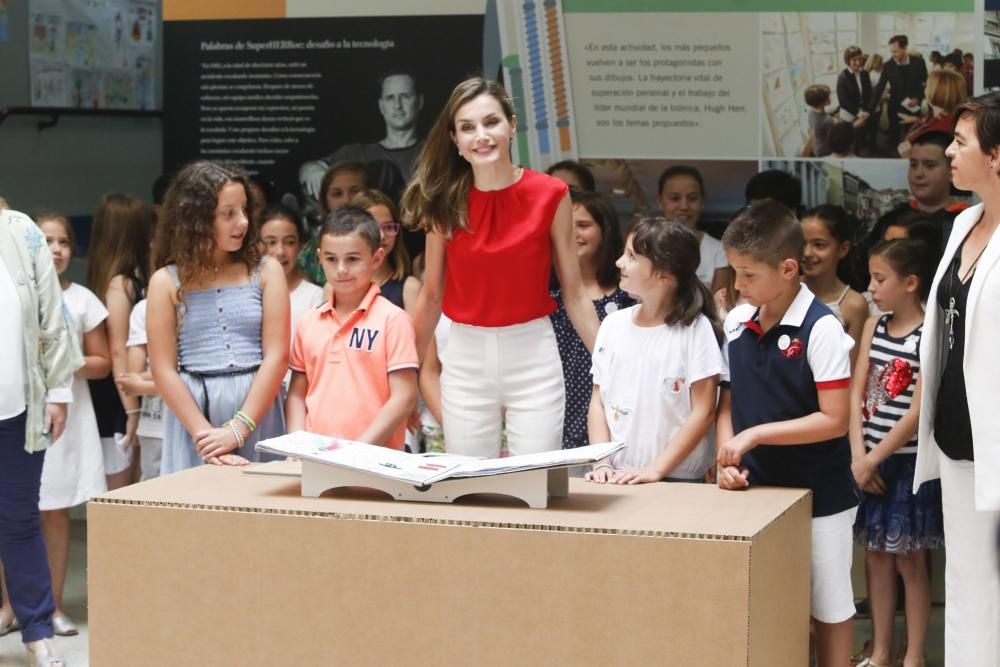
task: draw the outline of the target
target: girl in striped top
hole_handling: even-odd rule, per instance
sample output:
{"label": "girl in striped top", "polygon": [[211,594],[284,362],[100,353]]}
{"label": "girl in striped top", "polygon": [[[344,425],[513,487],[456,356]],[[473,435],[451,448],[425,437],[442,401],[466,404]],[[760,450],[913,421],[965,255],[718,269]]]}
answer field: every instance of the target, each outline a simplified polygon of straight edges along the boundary
{"label": "girl in striped top", "polygon": [[924,315],[922,301],[926,300],[932,263],[927,246],[919,240],[899,239],[881,242],[872,249],[869,260],[873,301],[885,315],[871,318],[866,323],[853,379],[850,435],[854,474],[865,495],[855,523],[855,537],[865,548],[874,638],[869,666],[893,664],[894,615],[897,598],[897,571],[901,574],[906,595],[906,665],[922,664],[931,602],[926,550],[943,543],[943,526],[939,480],[923,484],[917,494],[911,493],[915,464],[919,398],[919,344]]}

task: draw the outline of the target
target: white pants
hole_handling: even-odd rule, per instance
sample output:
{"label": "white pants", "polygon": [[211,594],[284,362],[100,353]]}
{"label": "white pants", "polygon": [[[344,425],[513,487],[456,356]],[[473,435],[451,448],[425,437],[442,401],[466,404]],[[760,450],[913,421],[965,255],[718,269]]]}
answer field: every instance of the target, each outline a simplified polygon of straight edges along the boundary
{"label": "white pants", "polygon": [[502,428],[506,424],[508,448],[512,456],[560,449],[565,405],[563,374],[554,332],[549,317],[544,317],[522,324],[492,328],[453,324],[442,363],[441,398],[445,446],[449,453],[493,458],[499,456]]}
{"label": "white pants", "polygon": [[996,667],[1000,666],[1000,559],[997,542],[1000,511],[976,511],[974,502],[975,482],[975,463],[967,461],[954,461],[939,451],[946,555],[945,584],[945,663],[948,667],[959,666]]}

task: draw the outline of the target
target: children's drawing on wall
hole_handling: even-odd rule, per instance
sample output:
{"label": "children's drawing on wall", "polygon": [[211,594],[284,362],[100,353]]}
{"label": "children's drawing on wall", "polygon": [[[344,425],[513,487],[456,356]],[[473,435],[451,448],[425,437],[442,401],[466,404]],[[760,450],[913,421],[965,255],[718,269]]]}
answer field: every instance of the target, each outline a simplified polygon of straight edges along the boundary
{"label": "children's drawing on wall", "polygon": [[29,65],[32,84],[32,102],[36,105],[69,106],[99,108],[114,104],[115,108],[151,109],[155,107],[155,44],[158,34],[156,27],[156,6],[148,2],[131,2],[127,0],[29,0]]}
{"label": "children's drawing on wall", "polygon": [[122,109],[135,108],[135,78],[129,74],[120,74],[110,72],[106,74],[104,82],[105,92],[105,104],[108,109]]}
{"label": "children's drawing on wall", "polygon": [[133,73],[135,78],[135,87],[134,108],[145,109],[152,109],[155,105],[155,90],[154,85],[155,79],[153,67],[153,62],[151,56],[138,56],[135,60]]}
{"label": "children's drawing on wall", "polygon": [[[822,13],[761,14],[764,75],[762,93],[762,155],[782,157],[907,157],[907,146],[922,133],[942,130],[954,108],[972,94],[973,51],[975,19],[973,13]],[[789,97],[793,101],[794,117],[789,117]]]}
{"label": "children's drawing on wall", "polygon": [[156,35],[156,16],[155,7],[150,4],[133,2],[129,4],[127,19],[128,38],[129,44],[136,47],[153,48]]}
{"label": "children's drawing on wall", "polygon": [[97,42],[98,38],[97,25],[72,21],[66,24],[66,56],[68,63],[74,66],[84,68],[94,67],[99,64],[97,56],[98,48]]}
{"label": "children's drawing on wall", "polygon": [[115,13],[115,16],[113,30],[114,31],[113,42],[116,50],[121,50],[124,42],[124,21],[120,11]]}
{"label": "children's drawing on wall", "polygon": [[61,41],[62,25],[61,17],[55,15],[41,14],[32,14],[30,18],[30,53],[34,55],[39,54],[57,57],[61,54]]}
{"label": "children's drawing on wall", "polygon": [[102,78],[100,74],[83,70],[74,70],[72,75],[73,81],[73,92],[72,106],[83,108],[99,108],[104,107],[102,91]]}
{"label": "children's drawing on wall", "polygon": [[70,106],[72,102],[70,92],[70,74],[69,69],[61,65],[55,65],[42,68],[32,73],[31,86],[32,102],[34,106],[48,107],[53,106]]}

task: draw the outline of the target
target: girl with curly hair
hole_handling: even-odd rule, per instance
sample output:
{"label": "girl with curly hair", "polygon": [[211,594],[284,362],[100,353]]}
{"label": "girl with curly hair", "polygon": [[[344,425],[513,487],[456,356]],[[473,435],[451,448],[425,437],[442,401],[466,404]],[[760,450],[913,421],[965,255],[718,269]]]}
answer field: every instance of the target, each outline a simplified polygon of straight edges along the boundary
{"label": "girl with curly hair", "polygon": [[289,298],[281,264],[268,257],[261,258],[254,229],[247,218],[252,199],[246,174],[237,167],[200,161],[191,163],[179,172],[165,196],[153,251],[154,274],[150,282],[147,313],[148,349],[153,378],[169,409],[164,422],[161,475],[207,463],[236,466],[263,459],[254,450],[255,442],[285,433],[279,390],[286,370],[289,345]]}

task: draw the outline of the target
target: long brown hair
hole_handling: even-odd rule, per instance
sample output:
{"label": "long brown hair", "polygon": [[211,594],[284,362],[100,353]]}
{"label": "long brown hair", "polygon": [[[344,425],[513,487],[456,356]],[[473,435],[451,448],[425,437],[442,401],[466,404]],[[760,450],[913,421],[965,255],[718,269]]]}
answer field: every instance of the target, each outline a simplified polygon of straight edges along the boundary
{"label": "long brown hair", "polygon": [[364,187],[368,188],[369,176],[366,166],[362,162],[354,160],[343,160],[332,163],[325,172],[321,180],[318,202],[321,218],[325,217],[331,213],[327,204],[327,194],[336,176],[345,172],[359,174],[364,182]]}
{"label": "long brown hair", "polygon": [[402,220],[408,227],[438,232],[450,237],[453,232],[467,227],[467,197],[473,178],[471,166],[456,150],[451,136],[455,131],[455,116],[461,107],[481,95],[489,95],[496,99],[508,121],[514,122],[514,104],[507,92],[498,82],[479,77],[473,77],[458,84],[433,125],[422,149],[413,176],[401,199]]}
{"label": "long brown hair", "polygon": [[92,224],[88,255],[87,285],[102,302],[106,304],[106,294],[110,283],[115,276],[123,276],[132,292],[131,299],[133,303],[139,299],[139,293],[148,285],[149,273],[150,241],[152,237],[156,219],[151,206],[139,198],[132,195],[114,193],[103,196],[96,210]]}
{"label": "long brown hair", "polygon": [[[174,178],[165,196],[160,215],[153,251],[153,268],[158,269],[170,263],[176,264],[180,283],[184,285],[193,282],[201,272],[214,266],[213,254],[216,248],[214,237],[214,222],[219,193],[224,186],[234,183],[242,185],[246,193],[248,212],[252,207],[252,195],[247,174],[238,166],[197,160],[185,166]],[[256,227],[250,224],[240,249],[232,254],[252,272],[260,261]]]}
{"label": "long brown hair", "polygon": [[[377,189],[368,189],[353,196],[347,205],[367,210],[380,205],[386,207],[392,216],[394,221],[398,223],[400,218],[397,206],[389,196]],[[385,257],[391,269],[391,279],[399,280],[403,279],[411,274],[411,260],[402,238],[402,234],[398,234],[392,251]]]}

